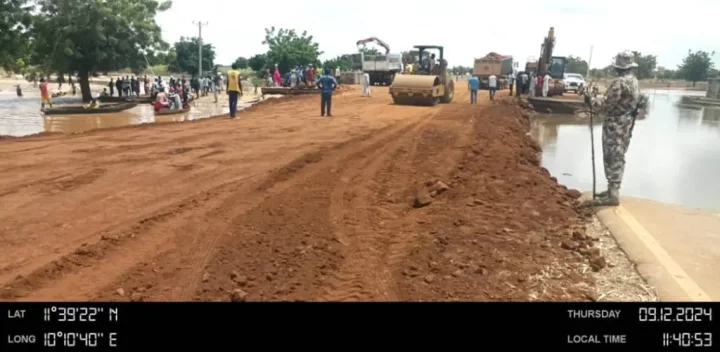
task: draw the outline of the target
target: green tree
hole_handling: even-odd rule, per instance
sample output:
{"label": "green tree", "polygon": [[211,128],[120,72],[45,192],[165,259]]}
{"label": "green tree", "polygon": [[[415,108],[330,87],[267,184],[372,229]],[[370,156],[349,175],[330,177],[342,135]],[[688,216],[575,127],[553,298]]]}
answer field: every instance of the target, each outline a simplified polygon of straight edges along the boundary
{"label": "green tree", "polygon": [[38,57],[43,58],[42,62],[46,72],[78,73],[83,100],[88,101],[92,98],[88,79],[91,74],[138,65],[142,58],[142,51],[161,47],[162,43],[160,27],[155,22],[156,13],[170,8],[172,2],[168,1],[161,3],[151,0],[98,1],[92,0],[38,0],[33,33],[34,47]]}
{"label": "green tree", "polygon": [[22,58],[27,54],[29,41],[29,31],[31,27],[32,17],[30,12],[31,8],[28,4],[28,0],[2,0],[0,3],[0,67],[12,72],[18,58]]}
{"label": "green tree", "polygon": [[654,73],[657,63],[657,57],[653,55],[642,55],[642,53],[636,51],[632,51],[635,57],[635,61],[638,65],[637,72],[636,74],[638,79],[648,79],[654,77]]}
{"label": "green tree", "polygon": [[352,61],[350,55],[341,55],[329,60],[325,60],[323,63],[323,68],[335,69],[339,68],[343,70],[350,70],[353,68]]}
{"label": "green tree", "polygon": [[253,56],[248,60],[248,66],[254,71],[259,74],[262,74],[264,70],[268,68],[267,55],[265,54],[257,54]]}
{"label": "green tree", "polygon": [[247,59],[244,57],[239,57],[234,61],[234,65],[235,63],[239,69],[244,69],[248,67],[248,59]]}
{"label": "green tree", "polygon": [[[199,61],[198,58],[199,52],[198,54],[199,45],[198,38],[194,37],[191,38],[181,37],[180,40],[173,45],[175,54],[175,60],[168,63],[168,69],[172,72],[183,72],[193,74],[197,74]],[[208,43],[203,43],[202,48],[202,63],[203,71],[210,71],[214,65],[215,53],[213,45]]]}
{"label": "green tree", "polygon": [[24,60],[22,58],[18,58],[15,63],[13,68],[13,72],[18,73],[23,73],[24,69],[26,65]]}
{"label": "green tree", "polygon": [[579,57],[573,56],[571,55],[567,57],[567,63],[566,67],[565,72],[570,73],[575,73],[579,74],[584,75],[588,72],[588,63],[584,60]]}
{"label": "green tree", "polygon": [[676,74],[676,70],[670,70],[662,66],[659,66],[656,71],[654,76],[658,79],[663,80],[670,80],[675,79]]}
{"label": "green tree", "polygon": [[314,41],[312,36],[305,31],[298,35],[295,30],[281,28],[276,30],[274,26],[269,29],[265,29],[266,34],[265,39],[262,43],[268,46],[267,58],[270,65],[277,64],[282,74],[289,71],[292,68],[298,65],[319,64],[318,58],[322,53],[319,49],[319,44]]}
{"label": "green tree", "polygon": [[697,81],[702,81],[707,80],[709,71],[714,68],[714,64],[712,61],[711,57],[715,52],[710,53],[703,51],[692,52],[692,50],[688,50],[688,54],[681,65],[678,66],[678,75],[683,79],[692,82],[694,87]]}

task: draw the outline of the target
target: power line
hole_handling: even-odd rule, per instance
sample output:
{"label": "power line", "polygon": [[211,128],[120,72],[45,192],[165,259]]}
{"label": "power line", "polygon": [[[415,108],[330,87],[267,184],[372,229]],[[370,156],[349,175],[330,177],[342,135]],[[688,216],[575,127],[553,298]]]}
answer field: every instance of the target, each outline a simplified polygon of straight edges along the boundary
{"label": "power line", "polygon": [[198,50],[199,54],[198,61],[199,59],[198,68],[198,79],[203,76],[202,75],[202,50],[203,46],[202,37],[202,27],[208,25],[208,22],[194,21],[193,20],[193,24],[197,24],[198,26]]}

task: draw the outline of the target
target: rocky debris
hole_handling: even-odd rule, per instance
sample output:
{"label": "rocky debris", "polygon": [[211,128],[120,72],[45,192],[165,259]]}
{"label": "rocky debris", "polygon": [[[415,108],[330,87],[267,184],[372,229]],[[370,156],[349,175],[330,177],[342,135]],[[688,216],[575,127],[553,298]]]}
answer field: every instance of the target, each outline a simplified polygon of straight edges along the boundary
{"label": "rocky debris", "polygon": [[575,189],[568,189],[567,191],[567,195],[573,198],[573,199],[577,199],[581,197],[581,192]]}
{"label": "rocky debris", "polygon": [[142,293],[138,292],[135,292],[131,294],[130,299],[133,302],[140,302],[144,300],[144,297]]}
{"label": "rocky debris", "polygon": [[116,294],[120,296],[124,296],[125,294],[125,292],[123,288],[119,288],[116,290]]}
{"label": "rocky debris", "polygon": [[598,256],[591,257],[589,261],[590,263],[591,268],[595,271],[599,271],[607,266],[606,258],[600,255],[596,255]]}
{"label": "rocky debris", "polygon": [[436,182],[432,184],[428,187],[428,191],[432,194],[440,194],[444,192],[449,189],[449,186],[443,182],[439,180],[436,181]]}
{"label": "rocky debris", "polygon": [[568,250],[575,250],[579,247],[577,243],[573,241],[568,240],[564,240],[562,241],[561,242],[561,248]]}
{"label": "rocky debris", "polygon": [[417,190],[413,205],[416,208],[420,208],[428,205],[432,203],[433,202],[433,198],[427,190],[426,188],[421,188]]}
{"label": "rocky debris", "polygon": [[430,284],[434,281],[435,277],[435,275],[433,274],[429,274],[424,277],[424,281],[429,284]]}
{"label": "rocky debris", "polygon": [[233,302],[245,302],[247,299],[248,293],[241,289],[237,288],[232,291],[230,295],[230,300]]}
{"label": "rocky debris", "polygon": [[208,282],[210,278],[210,274],[206,272],[206,273],[203,274],[202,278],[202,282]]}

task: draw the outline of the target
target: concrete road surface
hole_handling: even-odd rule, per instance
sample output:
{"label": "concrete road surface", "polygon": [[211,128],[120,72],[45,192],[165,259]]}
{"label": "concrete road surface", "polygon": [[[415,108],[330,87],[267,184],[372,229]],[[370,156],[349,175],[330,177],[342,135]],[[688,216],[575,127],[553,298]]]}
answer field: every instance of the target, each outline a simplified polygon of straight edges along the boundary
{"label": "concrete road surface", "polygon": [[623,197],[620,207],[607,207],[598,209],[597,215],[613,234],[623,249],[636,264],[639,272],[652,286],[656,287],[659,296],[662,301],[720,301],[720,282],[717,270],[720,263],[720,213],[706,210],[693,209],[647,200],[629,197]]}

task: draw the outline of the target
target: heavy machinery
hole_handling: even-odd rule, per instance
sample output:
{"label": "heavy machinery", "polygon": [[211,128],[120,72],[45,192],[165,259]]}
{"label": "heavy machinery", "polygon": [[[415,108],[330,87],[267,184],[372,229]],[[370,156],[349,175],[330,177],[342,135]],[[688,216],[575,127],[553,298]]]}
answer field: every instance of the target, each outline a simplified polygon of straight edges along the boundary
{"label": "heavy machinery", "polygon": [[491,75],[495,75],[497,79],[497,89],[504,89],[508,88],[508,84],[507,75],[513,73],[513,57],[511,56],[501,55],[494,52],[491,52],[484,57],[474,60],[473,76],[478,78],[480,85],[479,89],[489,89],[488,80]]}
{"label": "heavy machinery", "polygon": [[[357,41],[357,45],[358,49],[361,53],[362,71],[369,74],[370,78],[370,84],[373,85],[379,84],[384,85],[390,85],[394,78],[394,76],[402,71],[401,54],[390,54],[390,48],[388,44],[381,40],[375,37],[371,37]],[[374,42],[386,49],[384,55],[368,55],[363,53],[363,50],[369,42]]]}
{"label": "heavy machinery", "polygon": [[[395,104],[404,105],[436,105],[438,102],[443,103],[450,103],[454,95],[454,82],[451,77],[447,75],[447,62],[444,58],[444,48],[440,46],[419,45],[414,47],[418,52],[418,66],[412,74],[397,74],[389,90]],[[429,51],[437,51],[439,59],[438,63],[434,63],[433,57],[436,55]]]}
{"label": "heavy machinery", "polygon": [[555,45],[554,27],[551,27],[541,46],[541,51],[539,59],[537,62],[528,62],[526,65],[526,72],[534,72],[538,74],[542,74],[549,73],[552,79],[549,87],[548,96],[563,95],[565,89],[564,80],[565,68],[568,60],[564,57],[552,56]]}

